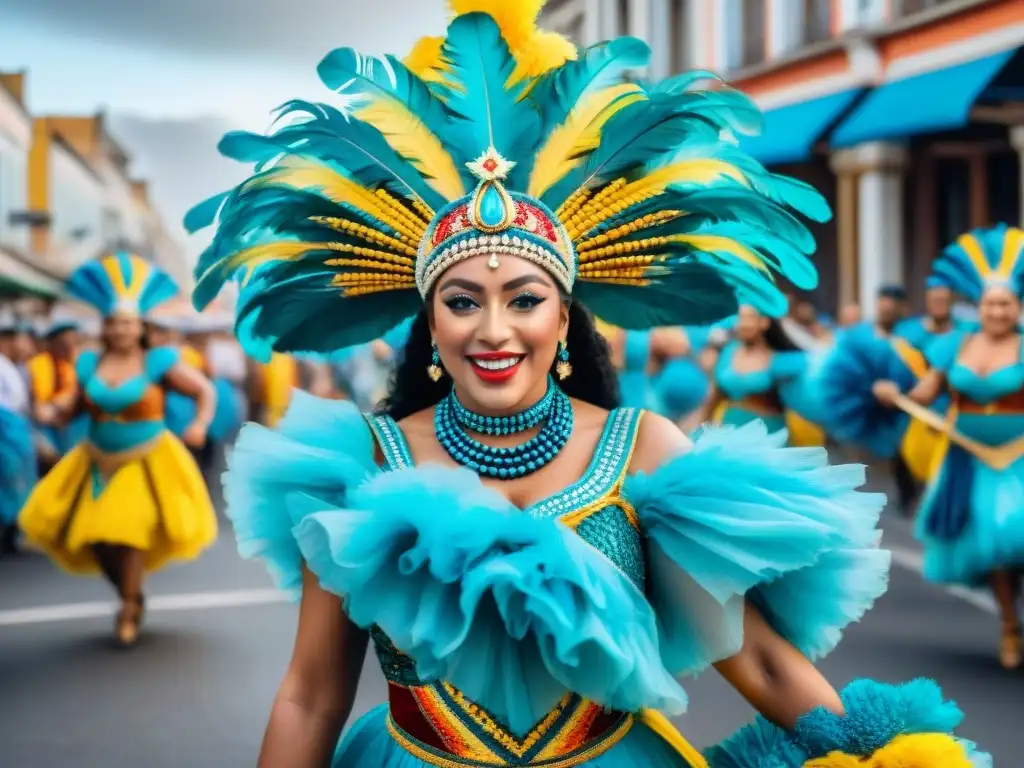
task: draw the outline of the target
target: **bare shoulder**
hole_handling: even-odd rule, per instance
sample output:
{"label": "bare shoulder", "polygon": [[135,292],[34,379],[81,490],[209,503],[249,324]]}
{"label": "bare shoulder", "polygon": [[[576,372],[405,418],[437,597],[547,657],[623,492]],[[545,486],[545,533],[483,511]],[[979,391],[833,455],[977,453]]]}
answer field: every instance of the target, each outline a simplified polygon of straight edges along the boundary
{"label": "bare shoulder", "polygon": [[655,413],[645,411],[639,425],[635,445],[629,468],[629,473],[651,473],[666,461],[687,451],[691,446],[691,442],[685,433],[671,420]]}

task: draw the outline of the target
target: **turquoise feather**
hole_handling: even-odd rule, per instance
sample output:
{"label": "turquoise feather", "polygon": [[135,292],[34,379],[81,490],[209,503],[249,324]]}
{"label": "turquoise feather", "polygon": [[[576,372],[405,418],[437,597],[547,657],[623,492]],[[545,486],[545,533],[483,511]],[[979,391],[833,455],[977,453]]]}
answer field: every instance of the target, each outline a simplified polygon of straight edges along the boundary
{"label": "turquoise feather", "polygon": [[350,110],[355,111],[368,99],[381,99],[403,104],[410,114],[420,121],[438,138],[453,157],[459,158],[459,145],[450,143],[449,112],[445,105],[424,82],[393,56],[378,58],[361,54],[350,48],[339,48],[328,54],[318,66],[318,75],[327,87],[349,101]]}
{"label": "turquoise feather", "polygon": [[[505,158],[517,164],[507,179],[507,185],[513,189],[522,188],[528,175],[531,155],[540,140],[540,118],[532,102],[523,98],[526,84],[508,85],[517,65],[496,22],[486,14],[474,13],[456,18],[449,27],[442,53],[448,67],[445,103],[453,115],[448,133],[452,145],[460,148],[465,161],[474,160],[492,146]],[[477,180],[462,162],[460,168],[469,189],[476,185]]]}

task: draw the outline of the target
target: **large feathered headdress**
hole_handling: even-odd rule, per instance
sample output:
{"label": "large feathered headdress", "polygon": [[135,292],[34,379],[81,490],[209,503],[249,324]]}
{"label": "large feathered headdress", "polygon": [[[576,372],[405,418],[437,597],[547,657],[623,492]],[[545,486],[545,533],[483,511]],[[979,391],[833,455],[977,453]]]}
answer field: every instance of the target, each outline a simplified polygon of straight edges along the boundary
{"label": "large feathered headdress", "polygon": [[168,275],[141,257],[127,252],[117,252],[86,263],[77,269],[69,278],[66,289],[71,296],[91,306],[105,317],[117,314],[127,314],[135,316],[145,316],[156,307],[178,295],[177,286]]}
{"label": "large feathered headdress", "polygon": [[1000,224],[988,229],[977,229],[962,235],[942,252],[933,264],[933,275],[957,293],[977,303],[988,286],[1003,285],[1009,288],[1019,297],[1024,294],[1024,230]]}
{"label": "large feathered headdress", "polygon": [[438,276],[449,266],[471,256],[513,254],[535,261],[604,321],[626,328],[708,323],[735,313],[738,299],[774,316],[784,311],[785,300],[773,283],[776,272],[803,290],[815,286],[817,277],[808,257],[814,240],[792,211],[823,221],[830,215],[823,198],[801,182],[771,174],[724,136],[758,132],[761,114],[747,98],[732,89],[693,90],[712,74],[694,71],[650,86],[632,81],[629,74],[646,65],[650,50],[639,40],[625,37],[578,52],[566,39],[535,29],[543,0],[451,0],[456,15],[443,39],[423,39],[404,63],[393,57],[371,58],[344,47],[329,54],[319,65],[319,77],[340,98],[338,106],[292,100],[280,109],[290,121],[269,135],[229,132],[218,147],[224,156],[255,163],[255,174],[240,185],[195,207],[185,219],[192,232],[216,222],[216,235],[198,263],[194,304],[202,309],[232,276],[242,275],[236,331],[250,353],[265,358],[272,350],[325,352],[374,339],[419,309]]}

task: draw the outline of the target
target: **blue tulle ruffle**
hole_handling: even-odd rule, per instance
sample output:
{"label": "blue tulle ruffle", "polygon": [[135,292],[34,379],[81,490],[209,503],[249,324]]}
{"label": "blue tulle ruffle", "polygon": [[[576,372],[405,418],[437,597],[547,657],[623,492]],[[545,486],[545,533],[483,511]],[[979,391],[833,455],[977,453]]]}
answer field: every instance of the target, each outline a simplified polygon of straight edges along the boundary
{"label": "blue tulle ruffle", "polygon": [[737,428],[705,429],[697,434],[692,449],[650,474],[629,478],[624,492],[636,509],[647,537],[650,578],[648,597],[659,619],[663,659],[673,674],[696,672],[741,650],[743,607],[747,599],[759,608],[777,631],[813,660],[833,650],[847,624],[857,621],[886,589],[890,553],[878,548],[877,521],[886,497],[855,491],[864,481],[863,466],[829,466],[824,448],[786,448],[786,432],[770,434],[759,421]]}
{"label": "blue tulle ruffle", "polygon": [[302,557],[292,529],[310,509],[309,497],[322,503],[321,510],[342,503],[346,489],[365,480],[377,471],[371,434],[359,410],[351,402],[324,400],[296,390],[286,415],[274,431],[257,424],[248,424],[241,430],[225,476],[224,491],[228,515],[233,524],[239,552],[243,557],[263,560],[278,587],[298,598],[302,577]]}
{"label": "blue tulle ruffle", "polygon": [[685,710],[684,692],[661,663],[655,618],[648,603],[626,575],[569,529],[553,520],[528,517],[467,470],[424,467],[383,474],[347,493],[346,508],[316,511],[312,500],[295,533],[306,562],[327,590],[344,596],[347,614],[358,626],[379,626],[397,647],[416,661],[417,673],[424,680],[445,679],[516,731],[524,734],[569,691],[623,712],[650,707],[674,714]]}

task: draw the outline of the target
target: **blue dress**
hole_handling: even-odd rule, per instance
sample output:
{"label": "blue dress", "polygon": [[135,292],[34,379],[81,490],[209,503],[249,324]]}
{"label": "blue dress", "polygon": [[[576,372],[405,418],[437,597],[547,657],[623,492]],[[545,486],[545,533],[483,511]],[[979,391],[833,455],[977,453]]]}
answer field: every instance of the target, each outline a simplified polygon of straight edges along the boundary
{"label": "blue dress", "polygon": [[740,342],[734,341],[726,345],[720,356],[714,372],[716,386],[725,401],[720,417],[715,420],[724,425],[742,425],[755,420],[762,420],[772,432],[784,429],[786,425],[785,411],[798,405],[803,399],[800,395],[803,385],[803,377],[807,364],[807,354],[800,351],[772,353],[769,366],[761,370],[741,372],[735,369],[733,362],[736,352],[741,346]]}
{"label": "blue dress", "polygon": [[[675,677],[700,671],[741,649],[744,603],[754,603],[781,634],[812,659],[826,655],[885,588],[890,556],[878,547],[877,521],[885,497],[855,491],[865,478],[862,466],[829,467],[822,449],[788,449],[758,421],[737,429],[709,429],[697,435],[692,449],[648,475],[630,474],[628,463],[643,413],[628,407],[611,412],[587,473],[560,492],[520,510],[468,470],[416,465],[399,426],[387,416],[364,417],[350,404],[297,393],[277,432],[248,424],[240,435],[224,488],[241,554],[264,560],[278,585],[298,596],[303,561],[327,590],[341,597],[351,621],[369,630],[389,687],[389,701],[358,720],[337,747],[333,768],[424,768],[428,766],[586,766],[590,768],[686,768],[693,763],[665,738],[654,709],[673,716],[686,710],[686,696]],[[377,466],[375,446],[385,459]]]}
{"label": "blue dress", "polygon": [[623,367],[619,374],[620,398],[624,406],[657,410],[654,406],[654,395],[648,370],[650,359],[651,331],[624,331]]}
{"label": "blue dress", "polygon": [[[947,442],[941,467],[926,490],[916,524],[916,535],[925,545],[924,576],[934,582],[974,585],[983,584],[994,570],[1024,567],[1024,455],[1019,447],[1011,450],[1015,458],[1005,469],[996,468],[973,452]],[[1024,337],[1019,361],[982,376],[958,362],[959,351],[970,334],[961,331],[942,339],[930,348],[929,363],[946,374],[957,432],[986,446],[1004,446],[1024,436]]]}
{"label": "blue dress", "polygon": [[0,405],[0,526],[14,524],[20,511],[37,479],[37,467],[32,424],[27,417],[13,410]]}

